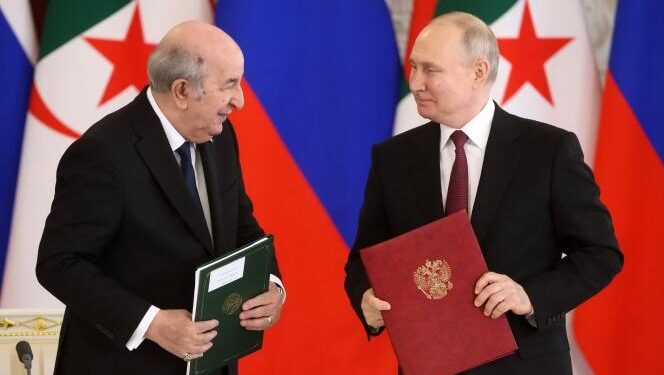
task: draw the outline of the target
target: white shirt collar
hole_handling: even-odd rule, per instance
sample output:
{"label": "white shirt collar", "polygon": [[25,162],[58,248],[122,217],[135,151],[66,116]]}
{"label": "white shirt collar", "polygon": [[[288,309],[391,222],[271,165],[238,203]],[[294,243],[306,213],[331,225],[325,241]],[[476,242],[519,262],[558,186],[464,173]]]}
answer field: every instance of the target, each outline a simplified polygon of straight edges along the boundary
{"label": "white shirt collar", "polygon": [[[491,126],[495,111],[495,105],[491,97],[489,97],[487,102],[481,111],[460,129],[468,136],[470,142],[481,149],[484,150],[487,144]],[[456,129],[440,123],[441,131],[441,150],[448,141],[451,135]]]}
{"label": "white shirt collar", "polygon": [[150,104],[153,109],[157,115],[163,128],[167,138],[170,146],[173,151],[177,150],[186,140],[175,128],[166,117],[161,110],[157,104],[154,98],[150,87],[148,87],[147,92],[147,97]]}

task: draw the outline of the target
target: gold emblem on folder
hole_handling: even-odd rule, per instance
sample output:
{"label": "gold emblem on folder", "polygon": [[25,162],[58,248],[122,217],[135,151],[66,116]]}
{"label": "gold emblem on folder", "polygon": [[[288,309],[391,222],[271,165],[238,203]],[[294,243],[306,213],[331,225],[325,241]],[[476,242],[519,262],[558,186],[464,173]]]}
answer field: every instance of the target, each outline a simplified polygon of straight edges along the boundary
{"label": "gold emblem on folder", "polygon": [[428,299],[443,299],[453,287],[451,280],[451,268],[445,260],[440,260],[440,259],[431,261],[426,258],[425,264],[417,268],[417,269],[414,273],[414,281],[418,289],[424,293]]}
{"label": "gold emblem on folder", "polygon": [[225,314],[230,315],[236,312],[240,307],[243,301],[242,296],[238,293],[232,293],[227,297],[222,306],[222,310]]}

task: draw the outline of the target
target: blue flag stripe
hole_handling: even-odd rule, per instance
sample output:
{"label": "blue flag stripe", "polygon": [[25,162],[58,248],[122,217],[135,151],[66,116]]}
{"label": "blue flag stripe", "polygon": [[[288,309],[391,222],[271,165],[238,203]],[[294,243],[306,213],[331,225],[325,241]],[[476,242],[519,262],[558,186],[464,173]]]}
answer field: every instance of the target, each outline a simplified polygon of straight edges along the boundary
{"label": "blue flag stripe", "polygon": [[33,68],[27,56],[18,41],[3,12],[0,9],[0,49],[3,55],[0,61],[0,80],[5,86],[5,95],[3,95],[3,103],[0,107],[0,127],[1,131],[0,142],[0,281],[2,279],[12,215],[15,191],[23,133],[27,111]]}
{"label": "blue flag stripe", "polygon": [[664,159],[664,128],[661,121],[661,95],[658,94],[664,86],[664,72],[660,65],[664,58],[664,43],[661,38],[664,33],[664,23],[662,19],[664,12],[664,2],[656,0],[632,1],[620,0],[618,4],[613,43],[610,60],[610,69],[617,83],[662,162]]}
{"label": "blue flag stripe", "polygon": [[245,53],[245,76],[262,103],[292,155],[348,244],[354,239],[359,211],[363,197],[363,190],[370,163],[370,149],[372,145],[389,137],[391,133],[400,80],[400,64],[389,12],[384,0],[293,1],[242,1],[222,0],[218,3],[216,19],[219,26],[233,36]]}

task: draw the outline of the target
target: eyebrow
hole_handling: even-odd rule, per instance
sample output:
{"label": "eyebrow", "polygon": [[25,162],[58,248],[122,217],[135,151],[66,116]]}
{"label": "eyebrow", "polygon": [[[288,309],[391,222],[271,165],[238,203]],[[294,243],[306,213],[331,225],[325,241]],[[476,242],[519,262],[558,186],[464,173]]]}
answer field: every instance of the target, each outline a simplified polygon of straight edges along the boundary
{"label": "eyebrow", "polygon": [[416,63],[412,58],[408,60],[410,61],[411,66],[417,65],[421,66],[425,68],[430,67],[440,68],[442,67],[434,63],[425,61],[420,63]]}
{"label": "eyebrow", "polygon": [[239,82],[241,80],[238,78],[231,78],[226,81],[226,84],[234,84]]}

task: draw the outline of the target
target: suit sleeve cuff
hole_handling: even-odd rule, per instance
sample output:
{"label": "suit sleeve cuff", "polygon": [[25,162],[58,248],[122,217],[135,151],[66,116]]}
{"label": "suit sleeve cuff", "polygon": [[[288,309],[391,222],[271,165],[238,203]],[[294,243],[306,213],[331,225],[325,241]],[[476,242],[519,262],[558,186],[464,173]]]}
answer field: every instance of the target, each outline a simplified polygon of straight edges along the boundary
{"label": "suit sleeve cuff", "polygon": [[270,282],[274,282],[277,286],[279,290],[279,291],[282,295],[282,304],[285,303],[286,297],[286,291],[282,281],[275,275],[274,274],[270,274],[269,280]]}
{"label": "suit sleeve cuff", "polygon": [[157,314],[161,310],[153,305],[152,304],[148,310],[141,321],[136,329],[131,336],[126,344],[127,349],[131,351],[135,349],[144,341],[147,330]]}

